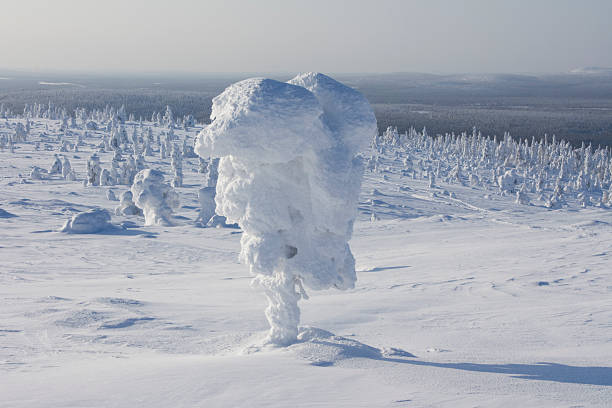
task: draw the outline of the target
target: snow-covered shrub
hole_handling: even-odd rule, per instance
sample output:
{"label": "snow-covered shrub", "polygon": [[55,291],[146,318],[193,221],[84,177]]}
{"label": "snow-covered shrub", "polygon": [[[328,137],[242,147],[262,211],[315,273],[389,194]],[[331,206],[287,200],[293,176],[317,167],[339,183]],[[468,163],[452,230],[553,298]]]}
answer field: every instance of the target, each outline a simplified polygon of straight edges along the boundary
{"label": "snow-covered shrub", "polygon": [[579,203],[582,208],[585,208],[591,205],[590,198],[588,193],[583,191],[578,194],[577,197]]}
{"label": "snow-covered shrub", "polygon": [[530,204],[530,201],[524,185],[516,192],[516,201],[515,201],[517,204],[528,205]]}
{"label": "snow-covered shrub", "polygon": [[54,155],[54,160],[48,172],[50,174],[62,174],[62,163],[58,155]]}
{"label": "snow-covered shrub", "polygon": [[115,209],[115,215],[143,215],[142,210],[136,206],[133,200],[133,195],[131,191],[127,190],[120,195],[120,204]]}
{"label": "snow-covered shrub", "polygon": [[102,186],[111,186],[115,184],[115,182],[109,170],[105,168],[101,170],[100,176],[100,180],[99,185]]}
{"label": "snow-covered shrub", "polygon": [[428,175],[429,181],[429,187],[430,189],[435,187],[435,176],[434,172],[430,171]]}
{"label": "snow-covered shrub", "polygon": [[515,170],[513,169],[507,171],[502,175],[498,177],[498,184],[500,193],[504,194],[505,193],[514,193],[519,180]]}
{"label": "snow-covered shrub", "polygon": [[80,234],[90,234],[103,231],[114,227],[111,223],[111,215],[106,209],[97,208],[74,215],[71,219],[67,221],[61,229],[60,232]]}
{"label": "snow-covered shrub", "polygon": [[69,157],[64,156],[63,158],[62,165],[62,175],[65,180],[69,180],[72,181],[76,178],[72,169],[71,164],[68,158]]}
{"label": "snow-covered shrub", "polygon": [[162,160],[166,159],[167,155],[166,151],[166,147],[165,143],[161,143],[160,146],[160,159],[162,159]]}
{"label": "snow-covered shrub", "polygon": [[106,198],[110,201],[118,201],[118,200],[113,190],[112,189],[108,189],[106,192]]}
{"label": "snow-covered shrub", "polygon": [[241,259],[248,264],[256,282],[265,290],[269,303],[266,314],[271,326],[268,341],[275,344],[288,344],[296,341],[299,319],[298,299],[305,296],[303,285],[315,290],[330,288],[346,289],[353,287],[356,280],[355,261],[348,245],[357,211],[357,203],[363,168],[357,153],[366,148],[376,132],[376,120],[369,104],[361,94],[324,75],[309,73],[297,77],[286,83],[265,79],[250,79],[233,84],[213,100],[211,123],[199,135],[195,151],[202,157],[221,157],[216,193],[217,211],[230,222],[237,222],[243,230]]}
{"label": "snow-covered shrub", "polygon": [[47,172],[46,171],[37,166],[33,166],[31,171],[30,174],[30,178],[33,180],[40,180],[44,178],[43,174]]}
{"label": "snow-covered shrub", "polygon": [[174,209],[178,207],[179,203],[178,195],[172,187],[164,183],[164,176],[162,172],[152,169],[146,169],[138,173],[131,188],[135,203],[138,208],[142,209],[145,219],[145,226],[157,225],[172,226],[171,215]]}
{"label": "snow-covered shrub", "polygon": [[28,132],[24,126],[21,122],[17,122],[15,129],[15,131],[13,137],[13,141],[16,142],[25,142],[27,138]]}
{"label": "snow-covered shrub", "polygon": [[121,168],[121,174],[120,176],[121,184],[128,185],[132,185],[135,176],[138,172],[136,163],[133,157],[129,156],[127,160],[123,164]]}
{"label": "snow-covered shrub", "polygon": [[153,155],[151,145],[149,140],[147,139],[146,138],[144,145],[144,155],[149,157]]}

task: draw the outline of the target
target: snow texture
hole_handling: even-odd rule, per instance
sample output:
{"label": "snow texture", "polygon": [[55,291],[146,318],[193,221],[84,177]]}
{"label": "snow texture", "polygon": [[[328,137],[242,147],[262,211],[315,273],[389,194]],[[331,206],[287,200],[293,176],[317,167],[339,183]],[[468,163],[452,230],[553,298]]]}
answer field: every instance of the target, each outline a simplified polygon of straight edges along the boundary
{"label": "snow texture", "polygon": [[[200,161],[185,159],[181,204],[173,220],[187,220],[172,228],[145,226],[143,217],[133,214],[112,216],[123,227],[92,234],[62,234],[54,232],[68,218],[96,207],[110,209],[119,203],[106,200],[107,187],[86,186],[88,158],[95,152],[102,167],[110,168],[114,152],[103,143],[120,124],[116,108],[74,111],[78,127],[92,120],[100,130],[83,132],[79,155],[67,154],[78,183],[47,172],[64,141],[75,146],[79,137],[66,110],[48,103],[28,105],[21,116],[0,107],[0,407],[317,407],[433,407],[447,408],[494,407],[610,407],[612,399],[612,250],[612,158],[608,147],[576,146],[552,138],[528,141],[482,135],[476,131],[432,136],[412,128],[402,135],[393,128],[377,137],[372,147],[362,152],[367,161],[351,245],[358,277],[354,290],[312,291],[310,300],[301,304],[301,322],[296,342],[287,348],[260,347],[269,327],[261,312],[266,301],[246,284],[249,277],[236,261],[242,234],[237,230],[193,227],[199,211],[198,190],[209,183],[197,170]],[[151,121],[130,119],[122,125],[150,136],[153,155],[145,158],[147,166],[164,171],[168,183],[172,174],[170,159],[159,160],[159,149],[169,130],[157,114]],[[515,168],[515,193],[499,190],[498,177]],[[192,139],[200,124],[185,132],[176,116],[173,143]],[[20,122],[31,128],[25,141],[8,143]],[[41,181],[26,177],[34,166],[41,168]],[[126,159],[134,142],[123,140],[121,148]],[[516,204],[517,191],[529,199],[529,205]],[[430,189],[428,175],[434,173],[435,185]]]}

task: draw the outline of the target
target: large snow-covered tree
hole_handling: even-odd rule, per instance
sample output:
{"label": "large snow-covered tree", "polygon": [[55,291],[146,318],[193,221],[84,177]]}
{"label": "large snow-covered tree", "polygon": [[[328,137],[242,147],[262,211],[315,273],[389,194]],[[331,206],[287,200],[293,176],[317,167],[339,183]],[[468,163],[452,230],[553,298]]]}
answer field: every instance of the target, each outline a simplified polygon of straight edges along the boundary
{"label": "large snow-covered tree", "polygon": [[221,157],[216,193],[217,213],[227,217],[229,222],[236,222],[243,228],[241,259],[248,264],[256,282],[265,290],[269,304],[265,313],[271,326],[268,338],[269,343],[284,345],[296,342],[300,315],[297,303],[305,294],[304,286],[316,290],[331,288],[345,289],[353,287],[356,279],[354,258],[348,244],[352,231],[363,169],[357,153],[366,147],[376,132],[376,119],[366,99],[359,93],[322,74],[309,73],[296,77],[288,83],[258,78],[242,81],[232,85],[213,100],[211,123],[199,135],[196,150],[201,157]]}

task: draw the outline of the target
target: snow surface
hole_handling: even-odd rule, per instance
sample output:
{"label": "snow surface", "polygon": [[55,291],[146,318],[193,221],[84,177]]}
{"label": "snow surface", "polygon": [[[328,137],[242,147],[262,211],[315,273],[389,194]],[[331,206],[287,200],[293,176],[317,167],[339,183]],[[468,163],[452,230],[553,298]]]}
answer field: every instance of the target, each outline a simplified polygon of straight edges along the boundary
{"label": "snow surface", "polygon": [[[237,262],[241,235],[237,229],[194,228],[199,206],[197,192],[202,183],[197,161],[186,159],[184,186],[177,189],[182,202],[173,219],[174,227],[146,226],[140,216],[112,216],[113,223],[127,226],[112,233],[79,235],[56,233],[67,217],[96,207],[112,210],[117,203],[106,199],[107,186],[83,187],[87,160],[100,136],[93,131],[80,153],[68,154],[79,181],[71,182],[60,178],[28,180],[31,165],[47,168],[53,157],[53,150],[35,150],[33,144],[17,144],[15,153],[0,151],[0,208],[14,217],[0,217],[0,407],[231,407],[404,407],[610,407],[612,398],[612,212],[608,208],[571,206],[552,210],[535,200],[528,207],[514,203],[515,196],[499,196],[495,188],[449,184],[439,178],[433,191],[426,180],[402,176],[403,156],[381,155],[381,172],[366,172],[361,192],[359,214],[351,244],[356,259],[358,280],[353,290],[312,292],[310,301],[302,303],[301,342],[282,349],[258,350],[251,347],[266,335],[265,298],[251,288],[245,267]],[[34,133],[42,132],[46,123],[54,133],[59,121],[34,120]],[[150,167],[169,170],[169,159],[146,158]],[[100,153],[103,166],[110,164],[113,153]],[[129,186],[113,186],[118,193]],[[369,222],[374,211],[379,221]]]}

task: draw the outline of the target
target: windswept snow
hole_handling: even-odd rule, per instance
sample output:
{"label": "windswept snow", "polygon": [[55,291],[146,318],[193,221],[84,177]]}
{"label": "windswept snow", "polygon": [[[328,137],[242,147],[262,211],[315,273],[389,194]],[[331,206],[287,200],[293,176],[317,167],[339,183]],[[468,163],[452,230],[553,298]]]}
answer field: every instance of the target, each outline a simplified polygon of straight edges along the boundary
{"label": "windswept snow", "polygon": [[[101,166],[120,182],[112,187],[126,208],[134,201],[129,199],[133,128],[139,148],[149,141],[153,156],[143,156],[145,167],[164,172],[165,185],[173,177],[171,158],[160,158],[161,145],[193,141],[202,126],[184,129],[184,120],[161,114],[148,121],[118,120],[117,111],[77,112],[75,126],[55,108],[37,104],[22,117],[0,120],[0,140],[14,136],[17,122],[30,129],[26,139],[0,151],[0,407],[135,407],[230,407],[330,407],[609,407],[612,400],[612,222],[605,149],[573,148],[560,143],[534,144],[459,135],[436,139],[415,131],[403,136],[392,130],[380,137],[375,148],[363,151],[366,165],[351,244],[358,278],[353,289],[313,291],[301,307],[301,324],[294,345],[273,349],[259,348],[269,326],[264,316],[265,298],[250,287],[246,267],[237,262],[243,230],[195,227],[200,211],[199,189],[207,185],[199,159],[183,157],[183,186],[174,188],[181,201],[170,216],[174,226],[146,225],[143,215],[120,211],[112,215],[112,223],[122,227],[98,234],[64,234],[56,231],[68,218],[98,208],[112,212],[118,203],[105,198],[110,186],[86,185],[88,158],[96,152]],[[66,153],[77,180],[41,171],[42,179],[29,178],[32,168],[48,169],[65,140],[72,147]],[[528,204],[516,203],[516,192],[501,194],[495,180],[514,167]],[[121,160],[114,161],[110,142],[113,131],[120,140]],[[547,202],[559,193],[564,203],[548,208]],[[100,130],[82,129],[92,120]],[[582,208],[579,193],[591,204]],[[316,96],[311,102],[325,111]]]}

